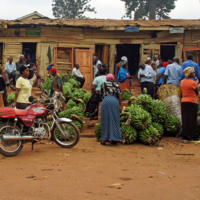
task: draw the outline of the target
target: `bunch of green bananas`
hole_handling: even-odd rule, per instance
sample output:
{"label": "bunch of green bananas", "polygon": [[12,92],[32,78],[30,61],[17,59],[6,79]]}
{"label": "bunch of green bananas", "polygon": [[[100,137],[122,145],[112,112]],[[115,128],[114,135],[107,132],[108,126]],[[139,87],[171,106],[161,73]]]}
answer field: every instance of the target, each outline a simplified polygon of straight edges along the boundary
{"label": "bunch of green bananas", "polygon": [[69,83],[73,86],[78,83],[74,78],[72,78],[68,80],[68,84]]}
{"label": "bunch of green bananas", "polygon": [[134,129],[131,125],[127,126],[126,125],[122,125],[121,130],[121,132],[123,140],[123,144],[130,144],[134,143],[137,139],[137,133],[136,129]]}
{"label": "bunch of green bananas", "polygon": [[68,86],[70,89],[71,91],[73,89],[73,85],[71,83],[67,82],[66,82],[65,81],[64,86]]}
{"label": "bunch of green bananas", "polygon": [[72,119],[71,115],[76,115],[80,118],[83,119],[84,115],[83,110],[81,108],[77,107],[74,107],[65,111],[60,112],[59,114],[59,118],[67,118]]}
{"label": "bunch of green bananas", "polygon": [[175,133],[175,134],[179,132],[181,129],[181,121],[179,119],[172,115],[168,114],[166,116],[164,127],[167,131],[171,133]]}
{"label": "bunch of green bananas", "polygon": [[68,109],[78,106],[76,105],[78,104],[71,99],[67,102],[66,107]]}
{"label": "bunch of green bananas", "polygon": [[65,97],[65,98],[69,98],[67,97],[71,95],[71,91],[70,87],[64,84],[63,89]]}
{"label": "bunch of green bananas", "polygon": [[122,127],[126,122],[128,118],[128,116],[120,116],[120,127]]}
{"label": "bunch of green bananas", "polygon": [[153,121],[152,126],[158,130],[160,136],[161,134],[161,137],[164,133],[164,130],[163,125],[162,125],[158,123],[154,122]]}
{"label": "bunch of green bananas", "polygon": [[132,96],[131,92],[127,89],[126,88],[123,92],[123,96],[122,94],[123,100],[129,100]]}
{"label": "bunch of green bananas", "polygon": [[160,134],[159,134],[158,130],[151,125],[150,127],[146,129],[141,131],[137,134],[139,134],[139,139],[142,143],[152,146],[156,145],[160,142],[161,138]]}
{"label": "bunch of green bananas", "polygon": [[101,124],[100,122],[97,126],[96,130],[95,131],[95,136],[97,139],[97,141],[101,142],[102,138],[101,140]]}
{"label": "bunch of green bananas", "polygon": [[87,103],[91,97],[91,93],[86,93],[85,92],[84,97],[83,99],[86,104],[87,104]]}
{"label": "bunch of green bananas", "polygon": [[139,95],[135,101],[135,105],[141,106],[140,107],[148,112],[150,112],[152,108],[152,103],[153,101],[151,96],[150,95],[142,94],[140,95]]}
{"label": "bunch of green bananas", "polygon": [[131,124],[134,127],[138,130],[143,130],[147,128],[151,125],[152,121],[152,120],[148,112],[142,109],[138,106],[135,106],[132,105],[128,106],[125,110],[125,111],[130,113],[132,117]]}
{"label": "bunch of green bananas", "polygon": [[79,130],[81,130],[82,126],[83,128],[83,123],[82,123],[77,120],[73,119],[72,122],[76,125]]}
{"label": "bunch of green bananas", "polygon": [[49,92],[51,90],[53,78],[55,77],[52,76],[50,76],[46,78],[44,84],[42,88],[42,90],[43,92],[46,88]]}
{"label": "bunch of green bananas", "polygon": [[8,103],[10,106],[13,102],[14,104],[15,97],[15,93],[13,92],[8,96],[7,101],[8,99]]}
{"label": "bunch of green bananas", "polygon": [[158,122],[156,123],[164,124],[167,112],[166,111],[166,107],[164,103],[160,100],[153,100],[152,105],[151,114],[153,123],[154,122]]}

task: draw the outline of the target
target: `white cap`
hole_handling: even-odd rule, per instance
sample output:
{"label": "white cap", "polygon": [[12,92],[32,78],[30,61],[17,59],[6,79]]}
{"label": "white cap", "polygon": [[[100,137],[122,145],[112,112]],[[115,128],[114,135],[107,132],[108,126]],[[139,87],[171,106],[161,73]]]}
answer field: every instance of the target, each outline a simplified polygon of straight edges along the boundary
{"label": "white cap", "polygon": [[152,57],[148,57],[147,60],[150,60],[151,58]]}
{"label": "white cap", "polygon": [[127,57],[125,56],[124,56],[120,59],[123,61],[128,61]]}

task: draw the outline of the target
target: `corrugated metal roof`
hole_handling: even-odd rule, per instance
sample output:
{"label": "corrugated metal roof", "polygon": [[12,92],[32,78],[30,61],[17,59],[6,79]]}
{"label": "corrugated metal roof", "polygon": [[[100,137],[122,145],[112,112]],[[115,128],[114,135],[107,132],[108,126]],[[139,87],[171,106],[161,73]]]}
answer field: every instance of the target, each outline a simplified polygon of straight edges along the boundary
{"label": "corrugated metal roof", "polygon": [[4,25],[6,24],[11,26],[14,25],[36,25],[57,26],[66,26],[87,27],[97,27],[95,28],[104,27],[117,27],[134,26],[153,27],[168,26],[172,27],[170,26],[178,27],[176,26],[189,27],[200,27],[200,20],[191,20],[175,19],[155,20],[114,20],[106,19],[108,20],[102,19],[63,19],[57,18],[59,19],[43,19],[23,20],[24,21],[16,20],[0,20],[0,25]]}

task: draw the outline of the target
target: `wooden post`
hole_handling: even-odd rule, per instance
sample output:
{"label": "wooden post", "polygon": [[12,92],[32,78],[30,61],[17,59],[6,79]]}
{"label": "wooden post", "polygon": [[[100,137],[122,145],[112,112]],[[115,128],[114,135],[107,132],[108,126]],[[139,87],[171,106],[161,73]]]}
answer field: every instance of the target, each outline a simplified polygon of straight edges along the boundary
{"label": "wooden post", "polygon": [[117,45],[113,44],[111,45],[110,46],[110,50],[109,51],[110,55],[109,66],[109,73],[114,74],[114,70],[115,58],[115,54],[116,46]]}

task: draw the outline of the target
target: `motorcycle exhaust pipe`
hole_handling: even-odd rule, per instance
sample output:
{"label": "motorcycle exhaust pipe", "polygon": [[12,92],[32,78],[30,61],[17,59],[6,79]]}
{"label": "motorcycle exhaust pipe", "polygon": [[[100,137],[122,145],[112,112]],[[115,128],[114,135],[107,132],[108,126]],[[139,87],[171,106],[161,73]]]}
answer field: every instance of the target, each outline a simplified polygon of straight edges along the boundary
{"label": "motorcycle exhaust pipe", "polygon": [[27,140],[31,140],[38,139],[33,136],[25,136],[27,135],[23,136],[19,136],[15,135],[16,136],[12,135],[14,136],[10,135],[3,135],[2,138],[3,141],[19,141],[20,139],[20,141],[24,140],[22,141]]}

